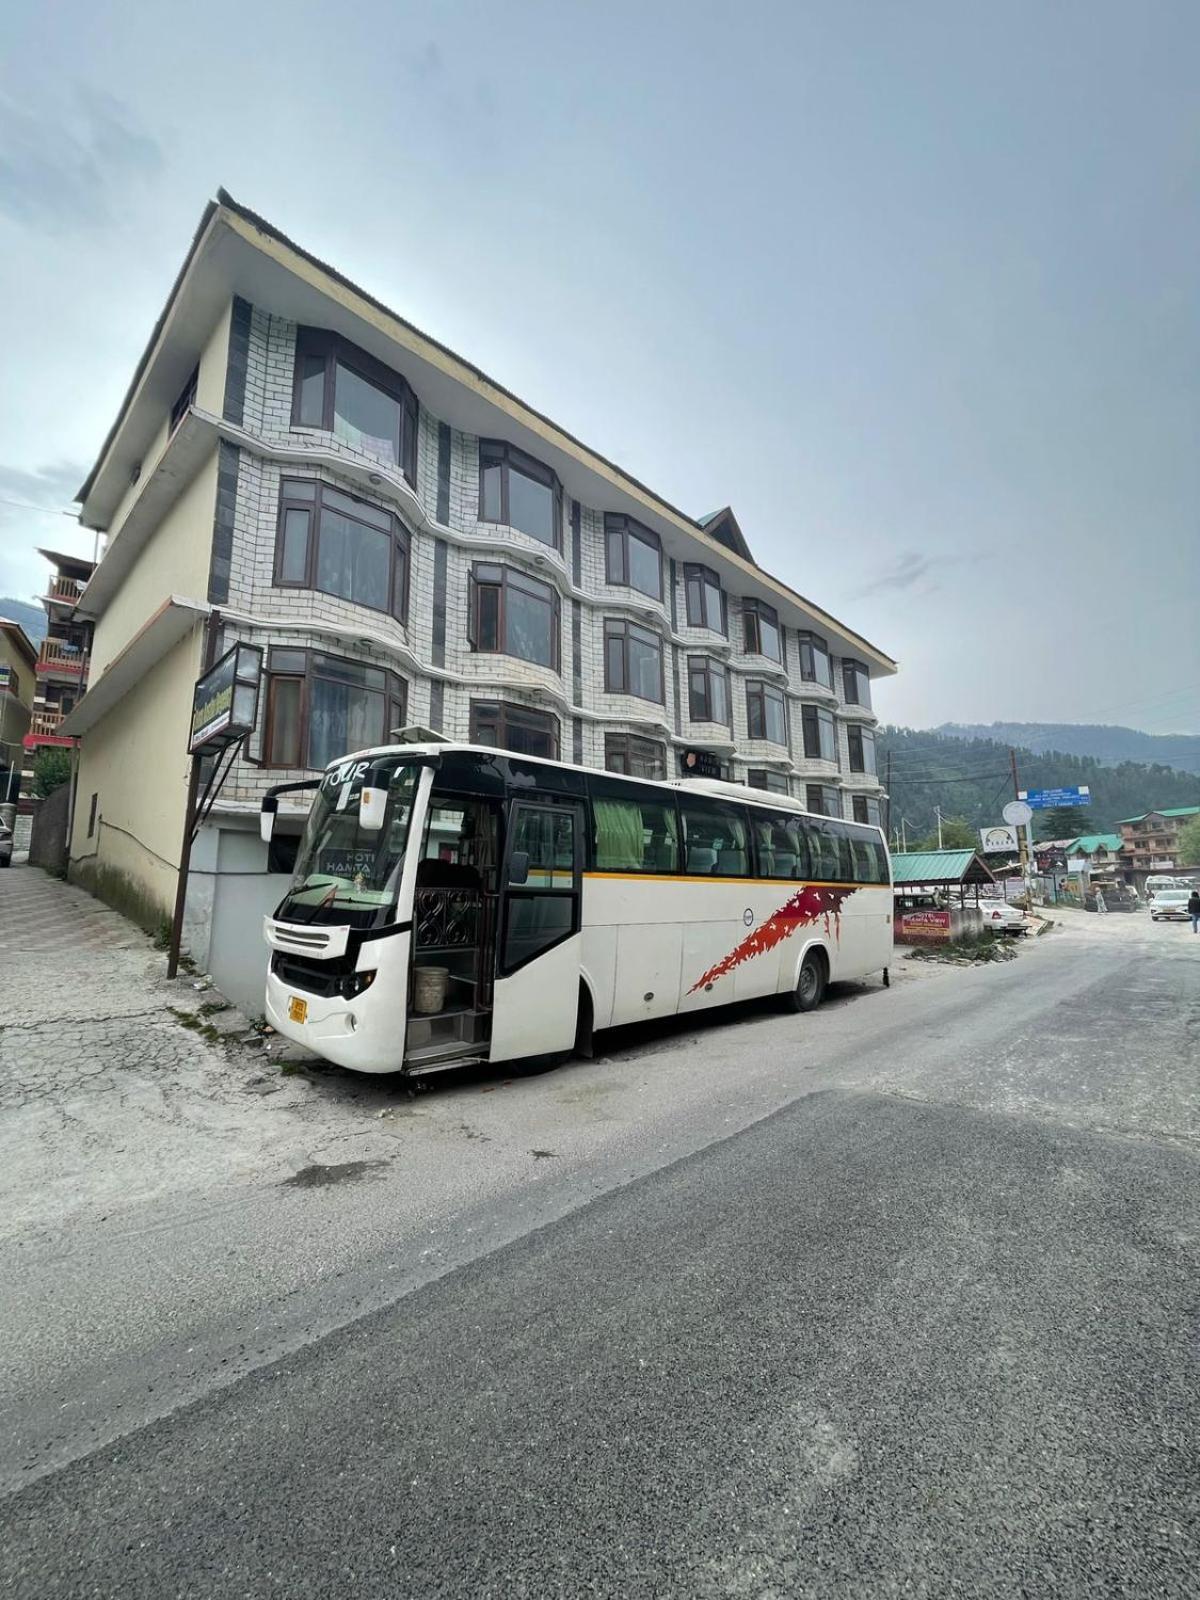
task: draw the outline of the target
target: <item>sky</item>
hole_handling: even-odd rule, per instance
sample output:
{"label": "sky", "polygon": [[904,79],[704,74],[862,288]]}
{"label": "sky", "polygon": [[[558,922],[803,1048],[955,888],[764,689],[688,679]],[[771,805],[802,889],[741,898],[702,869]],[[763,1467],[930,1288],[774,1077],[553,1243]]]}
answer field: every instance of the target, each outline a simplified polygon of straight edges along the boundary
{"label": "sky", "polygon": [[40,544],[90,555],[93,538],[64,515],[95,456],[207,201],[219,186],[675,503],[697,515],[731,503],[758,562],[897,658],[901,671],[875,691],[880,717],[910,725],[1001,720],[1120,722],[1160,732],[1200,729],[1200,454],[1197,450],[1200,224],[1200,5],[1163,3],[801,0],[424,3],[210,0],[204,5],[8,1],[0,79],[0,594],[26,599],[41,589]]}

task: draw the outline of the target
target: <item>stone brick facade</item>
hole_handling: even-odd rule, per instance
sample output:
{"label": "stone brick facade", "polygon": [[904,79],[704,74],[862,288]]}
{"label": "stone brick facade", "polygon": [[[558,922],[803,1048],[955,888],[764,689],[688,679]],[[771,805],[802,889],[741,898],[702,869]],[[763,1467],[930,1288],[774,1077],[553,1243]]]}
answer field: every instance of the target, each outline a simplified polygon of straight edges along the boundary
{"label": "stone brick facade", "polygon": [[[604,508],[563,499],[561,552],[514,528],[479,520],[479,438],[450,427],[420,406],[414,488],[392,467],[328,432],[292,425],[296,326],[256,305],[238,319],[241,418],[221,420],[223,449],[237,452],[236,503],[226,521],[229,575],[220,595],[227,639],[244,638],[266,647],[300,647],[391,670],[407,685],[406,721],[433,725],[453,739],[469,737],[472,701],[497,699],[556,717],[560,758],[604,766],[606,733],[628,733],[660,744],[667,775],[676,773],[681,748],[704,744],[718,752],[738,781],[753,767],[785,775],[792,793],[803,799],[807,781],[835,785],[843,792],[844,815],[851,815],[850,792],[879,797],[876,777],[850,772],[847,728],[851,721],[874,726],[873,715],[842,700],[841,662],[833,660],[833,691],[802,679],[794,627],[783,625],[784,663],[744,653],[741,597],[728,594],[728,636],[687,625],[683,562],[663,557],[664,597],[661,602],[606,579]],[[408,533],[409,559],[407,616],[402,620],[321,592],[274,584],[281,478],[316,479],[394,514]],[[560,596],[559,669],[472,649],[468,639],[469,574],[476,562],[505,565],[553,586]],[[663,702],[605,691],[604,621],[621,617],[653,631],[663,641]],[[691,721],[688,699],[688,657],[710,655],[728,670],[733,728]],[[222,809],[250,809],[268,786],[307,775],[264,765],[262,718],[247,758],[238,760],[222,793]],[[786,691],[788,739],[784,745],[748,738],[746,684],[757,678]],[[806,704],[824,705],[836,716],[838,764],[805,759],[800,710]]]}

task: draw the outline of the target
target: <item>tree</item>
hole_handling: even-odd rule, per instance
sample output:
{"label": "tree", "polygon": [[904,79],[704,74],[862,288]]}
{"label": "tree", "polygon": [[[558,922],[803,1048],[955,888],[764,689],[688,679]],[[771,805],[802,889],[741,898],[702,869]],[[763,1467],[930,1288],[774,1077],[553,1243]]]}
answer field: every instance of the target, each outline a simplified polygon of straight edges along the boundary
{"label": "tree", "polygon": [[1089,827],[1087,808],[1065,806],[1053,808],[1042,813],[1035,823],[1039,840],[1064,839],[1075,838],[1086,832],[1097,831]]}
{"label": "tree", "polygon": [[1181,830],[1178,841],[1178,863],[1185,866],[1200,865],[1200,816],[1191,819]]}
{"label": "tree", "polygon": [[978,834],[963,817],[943,817],[941,828],[941,843],[939,847],[938,833],[936,829],[915,847],[922,850],[951,849],[976,849],[979,844]]}
{"label": "tree", "polygon": [[70,780],[71,774],[71,759],[69,751],[60,747],[49,746],[42,749],[35,758],[33,770],[33,785],[35,796],[44,799]]}

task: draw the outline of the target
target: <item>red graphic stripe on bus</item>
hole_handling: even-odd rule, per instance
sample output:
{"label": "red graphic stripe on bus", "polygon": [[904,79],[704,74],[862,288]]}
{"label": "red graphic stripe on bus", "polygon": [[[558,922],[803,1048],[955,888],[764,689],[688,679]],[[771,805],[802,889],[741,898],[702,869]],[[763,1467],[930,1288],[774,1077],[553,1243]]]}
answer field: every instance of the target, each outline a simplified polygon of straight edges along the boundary
{"label": "red graphic stripe on bus", "polygon": [[798,927],[811,925],[824,917],[826,934],[830,933],[830,921],[832,917],[834,938],[840,938],[840,911],[845,900],[854,890],[806,886],[798,891],[764,922],[747,935],[732,951],[700,977],[688,992],[692,993],[730,972],[748,960],[769,951],[791,935]]}

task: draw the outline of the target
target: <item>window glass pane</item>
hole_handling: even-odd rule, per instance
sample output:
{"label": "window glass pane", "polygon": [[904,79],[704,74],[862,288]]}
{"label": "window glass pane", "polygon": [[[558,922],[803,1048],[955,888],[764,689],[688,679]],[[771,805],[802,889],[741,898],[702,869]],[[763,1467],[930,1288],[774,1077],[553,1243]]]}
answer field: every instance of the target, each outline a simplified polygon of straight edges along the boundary
{"label": "window glass pane", "polygon": [[279,571],[280,580],[285,583],[304,584],[307,576],[310,512],[300,508],[285,510]]}
{"label": "window glass pane", "polygon": [[709,669],[709,680],[711,715],[712,720],[727,726],[730,722],[730,712],[728,680],[724,669],[713,664]]}
{"label": "window glass pane", "polygon": [[820,825],[809,824],[806,831],[810,855],[810,869],[812,878],[819,882],[840,881],[840,864],[838,840],[830,830]]}
{"label": "window glass pane", "polygon": [[555,507],[555,494],[550,486],[526,476],[510,463],[508,469],[509,511],[508,524],[552,546],[556,544]]}
{"label": "window glass pane", "polygon": [[407,599],[407,547],[402,543],[395,549],[392,611],[395,616],[401,618],[405,615]]}
{"label": "window glass pane", "polygon": [[624,639],[622,634],[606,631],[606,688],[611,692],[625,692],[626,684],[624,666]]}
{"label": "window glass pane", "polygon": [[704,584],[704,620],[707,627],[714,631],[723,632],[723,611],[720,586],[711,580]]}
{"label": "window glass pane", "polygon": [[573,899],[569,894],[556,895],[514,895],[507,901],[504,952],[504,967],[510,971],[558,943],[570,933],[574,914]]}
{"label": "window glass pane", "polygon": [[623,534],[619,530],[610,529],[606,535],[606,581],[616,584],[623,584],[625,580],[624,550],[625,546]]}
{"label": "window glass pane", "polygon": [[630,531],[628,535],[629,585],[641,592],[656,598],[661,598],[661,572],[659,550]]}
{"label": "window glass pane", "polygon": [[552,665],[554,660],[552,599],[549,590],[540,592],[510,578],[507,583],[506,602],[506,653],[543,665]]}
{"label": "window glass pane", "polygon": [[629,682],[629,692],[639,697],[654,701],[661,701],[661,646],[657,637],[631,625],[628,630]]}
{"label": "window glass pane", "polygon": [[337,436],[361,451],[390,464],[399,465],[400,403],[340,362],[336,366],[334,409],[334,431]]}
{"label": "window glass pane", "polygon": [[775,621],[767,615],[760,613],[759,620],[759,649],[762,654],[778,661],[781,660],[781,649],[779,629]]}
{"label": "window glass pane", "polygon": [[765,693],[765,722],[767,739],[781,745],[786,745],[786,720],[784,703],[781,693],[768,689]]}
{"label": "window glass pane", "polygon": [[722,876],[746,876],[749,872],[749,855],[746,823],[742,816],[718,804],[704,805],[683,802],[682,807],[686,853],[686,871],[690,874]]}
{"label": "window glass pane", "polygon": [[383,689],[387,675],[382,669],[337,657],[314,653],[313,666],[318,675],[369,688]]}
{"label": "window glass pane", "polygon": [[500,604],[500,588],[498,584],[477,582],[477,619],[476,626],[477,648],[482,651],[498,651],[500,647],[499,626]]}
{"label": "window glass pane", "polygon": [[347,753],[381,743],[383,738],[384,696],[379,692],[363,690],[347,684],[314,677],[311,682],[311,707],[309,737],[309,766],[322,767]]}
{"label": "window glass pane", "polygon": [[480,515],[482,520],[497,522],[502,521],[502,469],[500,463],[488,463],[483,468],[481,476],[481,500]]}
{"label": "window glass pane", "polygon": [[814,681],[826,688],[832,688],[832,680],[829,654],[824,642],[816,636],[807,636],[801,635],[800,642],[801,676],[807,681]]}
{"label": "window glass pane", "polygon": [[692,721],[708,720],[710,715],[708,700],[708,677],[704,666],[689,666],[689,715]]}
{"label": "window glass pane", "polygon": [[807,852],[799,820],[787,818],[762,819],[755,817],[753,822],[758,853],[758,870],[762,876],[790,879],[804,878],[807,874]]}
{"label": "window glass pane", "polygon": [[274,648],[269,651],[268,668],[270,672],[303,674],[306,668],[307,658],[305,651]]}
{"label": "window glass pane", "polygon": [[325,486],[322,490],[322,500],[324,505],[332,508],[358,521],[367,523],[390,533],[393,525],[390,513],[384,509]]}
{"label": "window glass pane", "polygon": [[863,762],[863,771],[873,776],[876,772],[875,742],[873,733],[869,730],[860,730]]}
{"label": "window glass pane", "polygon": [[323,423],[325,372],[326,363],[324,355],[310,355],[300,356],[300,372],[298,421],[301,426],[321,427]]}
{"label": "window glass pane", "polygon": [[310,502],[315,498],[316,486],[314,480],[296,479],[283,479],[280,486],[281,500],[288,502],[299,501]]}
{"label": "window glass pane", "polygon": [[621,871],[671,872],[676,870],[678,861],[677,821],[673,806],[649,800],[598,797],[593,800],[596,834],[596,865],[599,870]]}
{"label": "window glass pane", "polygon": [[389,576],[391,541],[386,534],[349,519],[340,512],[324,507],[320,514],[317,571],[317,587],[324,591],[376,609],[387,610],[389,602]]}
{"label": "window glass pane", "polygon": [[301,683],[299,679],[272,678],[270,682],[268,698],[268,730],[265,757],[268,764],[299,767],[301,763],[300,717]]}
{"label": "window glass pane", "polygon": [[[536,886],[554,886],[569,887],[574,865],[574,813],[548,808],[522,806],[517,811],[512,849],[527,852],[529,857],[529,881]],[[556,875],[560,881],[556,886],[553,880]]]}

